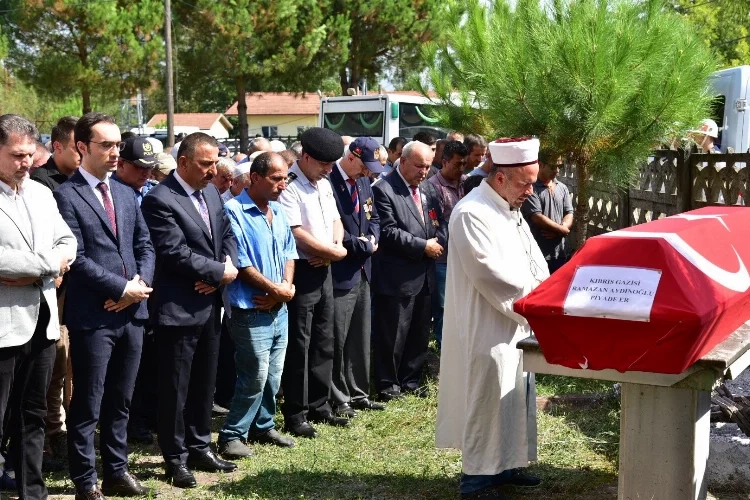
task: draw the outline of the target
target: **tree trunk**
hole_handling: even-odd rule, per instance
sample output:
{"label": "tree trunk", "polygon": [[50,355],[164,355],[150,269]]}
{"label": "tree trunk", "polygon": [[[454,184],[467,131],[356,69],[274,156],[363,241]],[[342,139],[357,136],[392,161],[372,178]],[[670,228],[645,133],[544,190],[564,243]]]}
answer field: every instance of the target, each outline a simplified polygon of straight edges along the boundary
{"label": "tree trunk", "polygon": [[91,92],[86,85],[82,89],[81,98],[82,96],[82,114],[86,114],[92,111],[91,100]]}
{"label": "tree trunk", "polygon": [[249,141],[247,114],[246,91],[246,83],[245,78],[240,76],[235,79],[238,103],[238,115],[240,139],[240,152],[247,153]]}
{"label": "tree trunk", "polygon": [[576,161],[576,168],[577,199],[574,217],[574,223],[576,234],[575,243],[576,251],[581,249],[587,238],[589,219],[588,189],[589,185],[589,167],[586,161]]}

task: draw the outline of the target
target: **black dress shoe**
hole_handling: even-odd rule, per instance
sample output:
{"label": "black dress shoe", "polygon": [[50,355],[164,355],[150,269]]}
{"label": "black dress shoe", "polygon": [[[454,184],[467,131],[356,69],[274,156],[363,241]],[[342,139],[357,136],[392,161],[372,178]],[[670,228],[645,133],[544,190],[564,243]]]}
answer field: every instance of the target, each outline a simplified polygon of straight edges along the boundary
{"label": "black dress shoe", "polygon": [[306,421],[300,423],[295,425],[286,425],[285,428],[286,432],[298,437],[313,438],[317,437],[317,432],[314,427]]}
{"label": "black dress shoe", "polygon": [[518,469],[513,469],[509,478],[502,481],[500,484],[531,488],[538,487],[542,482],[540,478],[523,473],[524,468],[516,468]]}
{"label": "black dress shoe", "polygon": [[401,399],[403,398],[403,395],[399,392],[391,390],[383,391],[378,394],[378,400],[386,402]]}
{"label": "black dress shoe", "polygon": [[75,500],[106,500],[101,490],[95,487],[86,491],[82,491],[76,490]]}
{"label": "black dress shoe", "polygon": [[308,414],[308,419],[313,422],[327,424],[332,426],[341,427],[346,427],[350,425],[350,422],[348,418],[340,417],[336,416],[331,413],[323,414],[322,415]]}
{"label": "black dress shoe", "polygon": [[358,410],[385,410],[386,406],[383,404],[372,401],[366,398],[359,400],[353,400],[350,402],[350,406]]}
{"label": "black dress shoe", "polygon": [[194,488],[198,485],[194,476],[187,466],[183,464],[175,466],[167,463],[166,472],[167,482],[171,482],[173,486],[185,489],[190,488]]}
{"label": "black dress shoe", "polygon": [[200,454],[197,453],[189,455],[187,462],[190,467],[197,470],[212,472],[230,472],[236,470],[237,466],[235,463],[223,460],[219,458],[210,450]]}
{"label": "black dress shoe", "polygon": [[334,415],[341,417],[350,418],[354,418],[358,416],[355,410],[347,403],[342,403],[342,404],[335,406],[333,410]]}
{"label": "black dress shoe", "polygon": [[152,496],[154,491],[141,485],[135,477],[127,471],[123,475],[117,478],[104,478],[102,482],[102,493],[108,496],[122,496],[126,497],[133,496]]}
{"label": "black dress shoe", "polygon": [[226,408],[219,405],[215,403],[213,403],[212,408],[212,415],[213,417],[220,416],[224,416],[228,414],[230,410]]}

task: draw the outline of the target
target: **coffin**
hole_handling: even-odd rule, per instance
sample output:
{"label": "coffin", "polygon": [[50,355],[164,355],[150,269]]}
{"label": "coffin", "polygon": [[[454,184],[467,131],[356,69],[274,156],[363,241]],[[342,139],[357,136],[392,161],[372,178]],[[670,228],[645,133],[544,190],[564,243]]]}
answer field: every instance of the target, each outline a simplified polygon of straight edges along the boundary
{"label": "coffin", "polygon": [[514,310],[527,319],[538,340],[547,362],[573,368],[597,370],[606,369],[674,374],[682,372],[750,319],[750,275],[746,266],[750,264],[750,207],[707,207],[591,238],[569,262],[531,293],[514,304]]}

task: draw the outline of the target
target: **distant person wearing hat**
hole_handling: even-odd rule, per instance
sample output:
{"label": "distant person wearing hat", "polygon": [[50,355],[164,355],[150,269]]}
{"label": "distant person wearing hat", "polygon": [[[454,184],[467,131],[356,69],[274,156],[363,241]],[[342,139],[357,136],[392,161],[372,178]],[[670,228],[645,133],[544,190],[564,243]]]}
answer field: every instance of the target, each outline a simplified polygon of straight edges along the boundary
{"label": "distant person wearing hat", "polygon": [[308,421],[347,427],[349,420],[333,415],[329,401],[332,379],[334,335],[334,301],[330,263],[345,258],[348,252],[343,245],[344,231],[330,183],[326,177],[331,173],[334,162],[340,158],[343,147],[341,137],[333,131],[317,127],[307,129],[301,136],[302,152],[298,161],[290,168],[286,188],[279,198],[296,242],[299,258],[295,263],[294,284],[297,292],[289,304],[289,338],[282,380],[284,403],[282,407],[287,431],[296,436],[313,438],[318,434]]}
{"label": "distant person wearing hat", "polygon": [[244,189],[250,186],[250,170],[252,161],[248,161],[246,156],[240,163],[234,163],[231,174],[232,176],[232,181],[229,189],[222,193],[222,201],[225,203],[231,199],[241,194]]}
{"label": "distant person wearing hat", "polygon": [[703,119],[700,126],[697,130],[692,130],[691,133],[694,141],[699,148],[705,153],[721,153],[719,146],[715,144],[715,139],[718,139],[718,134],[719,130],[715,121],[710,119]]}
{"label": "distant person wearing hat", "polygon": [[164,152],[156,154],[156,163],[152,171],[152,179],[158,183],[162,182],[177,166],[175,159],[169,153]]}
{"label": "distant person wearing hat", "polygon": [[449,226],[450,233],[437,421],[436,428],[436,446],[440,448],[457,448],[462,450],[461,498],[507,498],[494,488],[503,484],[532,487],[541,483],[539,479],[522,473],[529,462],[537,459],[535,387],[532,374],[523,373],[522,352],[516,348],[516,342],[531,335],[527,320],[513,311],[513,303],[530,292],[549,276],[546,262],[520,211],[521,206],[532,193],[537,179],[539,140],[530,138],[503,139],[490,143],[489,148],[493,164],[487,179],[455,205]]}
{"label": "distant person wearing hat", "polygon": [[153,151],[153,146],[147,138],[141,137],[130,137],[121,143],[121,148],[116,171],[110,178],[132,188],[135,192],[138,203],[140,205],[144,197],[157,183],[149,179],[153,168],[157,162],[156,156]]}
{"label": "distant person wearing hat", "polygon": [[422,385],[422,371],[428,351],[431,317],[431,294],[435,292],[435,263],[447,244],[447,229],[434,185],[423,181],[432,162],[433,153],[429,145],[414,141],[404,146],[399,165],[392,173],[373,185],[375,204],[380,220],[380,235],[379,248],[374,257],[373,306],[376,311],[373,328],[375,375],[375,388],[381,401],[401,398],[404,392],[422,396],[426,393]]}
{"label": "distant person wearing hat", "polygon": [[381,162],[379,143],[369,137],[358,137],[348,147],[348,154],[338,160],[329,177],[344,230],[343,244],[347,251],[346,258],[331,264],[334,301],[334,353],[331,397],[334,413],[340,417],[356,417],[356,410],[383,410],[384,405],[370,401],[370,345],[371,329],[370,284],[372,280],[372,255],[377,251],[380,235],[379,220],[369,179],[370,175],[378,175],[385,170]]}

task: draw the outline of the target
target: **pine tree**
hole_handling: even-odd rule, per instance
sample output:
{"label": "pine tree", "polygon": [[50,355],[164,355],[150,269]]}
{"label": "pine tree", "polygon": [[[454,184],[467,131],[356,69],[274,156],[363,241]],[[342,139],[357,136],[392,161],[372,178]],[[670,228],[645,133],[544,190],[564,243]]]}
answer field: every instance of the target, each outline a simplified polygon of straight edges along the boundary
{"label": "pine tree", "polygon": [[182,3],[183,37],[190,45],[189,50],[181,55],[179,62],[196,80],[200,85],[233,83],[237,99],[241,149],[246,150],[248,143],[248,130],[245,95],[249,91],[294,89],[305,90],[335,72],[340,60],[346,56],[346,48],[343,43],[349,22],[342,16],[330,15],[328,1],[312,2],[300,0],[234,0],[230,2],[217,2],[213,0],[195,0],[192,4]]}
{"label": "pine tree", "polygon": [[83,114],[92,110],[92,97],[119,98],[132,95],[139,89],[146,89],[158,75],[163,55],[163,42],[160,34],[164,21],[163,1],[157,0],[85,2],[77,0],[13,0],[4,2],[11,20],[5,25],[11,42],[7,62],[9,68],[43,95],[64,100],[75,95],[81,96]]}
{"label": "pine tree", "polygon": [[588,221],[588,185],[591,177],[625,188],[637,172],[638,164],[661,139],[690,129],[707,115],[711,99],[707,79],[715,67],[713,57],[688,23],[659,0],[555,0],[550,4],[536,0],[519,0],[513,9],[508,1],[498,0],[493,4],[471,0],[467,16],[454,15],[445,44],[428,46],[425,54],[433,63],[428,78],[446,109],[442,117],[446,126],[467,132],[478,132],[490,137],[538,135],[544,147],[564,153],[576,166],[577,183],[576,223],[578,247],[585,241]]}

